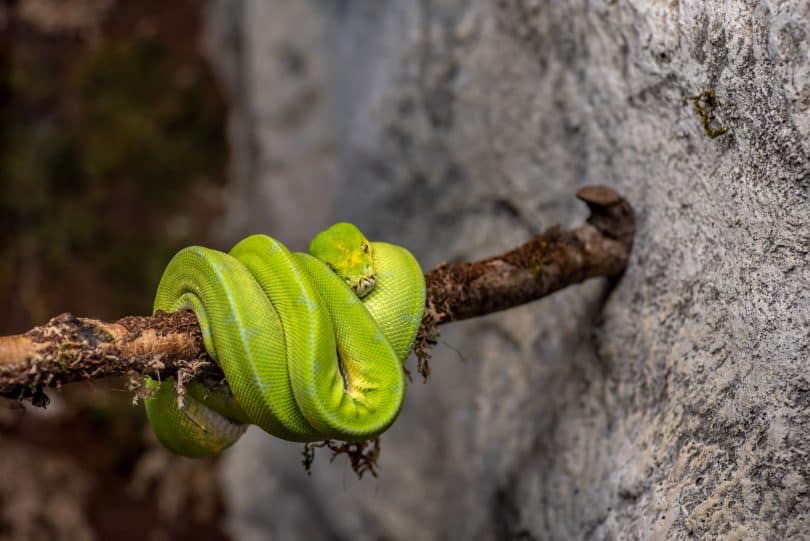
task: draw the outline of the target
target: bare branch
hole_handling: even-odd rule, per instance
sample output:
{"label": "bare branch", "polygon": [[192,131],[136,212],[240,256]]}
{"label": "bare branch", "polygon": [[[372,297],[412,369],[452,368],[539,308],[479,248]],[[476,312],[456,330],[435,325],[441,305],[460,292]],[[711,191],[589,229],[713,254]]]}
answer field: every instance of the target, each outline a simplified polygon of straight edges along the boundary
{"label": "bare branch", "polygon": [[[555,226],[509,252],[477,262],[444,264],[426,274],[427,290],[426,313],[415,346],[421,374],[428,376],[429,345],[435,342],[440,324],[484,315],[530,302],[563,288],[593,277],[614,277],[620,275],[627,265],[634,234],[634,218],[629,204],[611,189],[604,187],[585,187],[576,196],[588,205],[592,213],[585,224],[567,232]],[[218,372],[218,368],[206,354],[197,320],[190,311],[171,314],[159,313],[153,316],[129,316],[112,323],[63,314],[24,334],[0,337],[0,395],[19,398],[32,397],[34,403],[44,404],[47,400],[41,390],[73,382],[117,375],[140,375],[167,376],[183,370]]]}

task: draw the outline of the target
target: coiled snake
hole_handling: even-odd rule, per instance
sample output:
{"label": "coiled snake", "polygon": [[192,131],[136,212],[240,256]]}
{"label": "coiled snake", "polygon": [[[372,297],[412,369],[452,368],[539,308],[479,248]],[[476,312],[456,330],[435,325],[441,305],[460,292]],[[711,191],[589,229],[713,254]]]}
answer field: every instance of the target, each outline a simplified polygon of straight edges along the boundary
{"label": "coiled snake", "polygon": [[173,379],[146,381],[156,391],[145,402],[149,420],[160,441],[176,453],[193,457],[215,455],[234,443],[251,423],[285,440],[305,442],[333,439],[359,441],[373,438],[389,427],[399,413],[406,392],[402,364],[412,346],[423,315],[425,303],[425,279],[417,260],[403,247],[381,242],[369,242],[353,224],[338,223],[313,238],[308,253],[291,253],[282,243],[268,236],[255,235],[238,242],[228,254],[202,247],[187,247],[176,254],[163,273],[154,302],[155,311],[193,310],[199,321],[207,353],[223,370],[228,386],[202,380],[191,381],[181,405]]}

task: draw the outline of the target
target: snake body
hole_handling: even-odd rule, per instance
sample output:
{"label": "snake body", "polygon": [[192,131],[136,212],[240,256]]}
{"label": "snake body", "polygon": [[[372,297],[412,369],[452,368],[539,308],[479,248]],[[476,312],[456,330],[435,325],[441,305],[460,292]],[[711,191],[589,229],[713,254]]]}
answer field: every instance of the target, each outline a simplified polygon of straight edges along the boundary
{"label": "snake body", "polygon": [[255,424],[271,434],[289,441],[307,442],[334,439],[356,442],[374,437],[389,427],[399,413],[406,392],[402,364],[413,344],[425,307],[425,286],[423,272],[412,255],[403,247],[381,242],[370,243],[352,224],[339,223],[318,236],[310,246],[310,253],[291,253],[282,243],[266,235],[254,235],[239,242],[227,253],[196,246],[180,250],[166,267],[157,291],[153,309],[169,312],[188,309],[197,315],[207,353],[223,370],[227,383],[193,380],[179,401],[174,379],[146,382],[155,392],[145,401],[148,418],[159,440],[175,453],[195,457],[217,454],[237,440],[248,424]]}

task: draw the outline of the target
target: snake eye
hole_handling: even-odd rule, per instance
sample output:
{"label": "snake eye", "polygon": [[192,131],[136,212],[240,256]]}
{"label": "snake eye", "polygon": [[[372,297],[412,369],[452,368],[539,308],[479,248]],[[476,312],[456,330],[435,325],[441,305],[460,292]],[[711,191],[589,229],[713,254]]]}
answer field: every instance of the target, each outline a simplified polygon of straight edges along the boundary
{"label": "snake eye", "polygon": [[368,253],[369,249],[369,247],[367,243],[366,242],[362,242],[360,246],[361,250],[365,253]]}

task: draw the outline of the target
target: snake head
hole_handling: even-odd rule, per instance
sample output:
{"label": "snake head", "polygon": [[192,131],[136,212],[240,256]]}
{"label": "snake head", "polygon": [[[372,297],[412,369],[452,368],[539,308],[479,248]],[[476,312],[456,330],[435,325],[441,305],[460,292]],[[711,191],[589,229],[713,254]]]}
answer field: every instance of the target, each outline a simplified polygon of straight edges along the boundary
{"label": "snake head", "polygon": [[355,225],[345,222],[339,222],[315,236],[311,242],[309,248],[310,254],[324,262],[361,298],[369,294],[375,288],[377,281],[376,270],[373,263],[373,249],[371,243]]}

